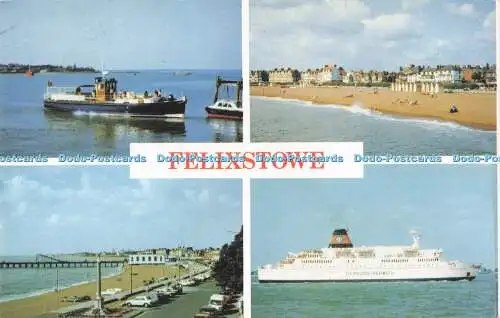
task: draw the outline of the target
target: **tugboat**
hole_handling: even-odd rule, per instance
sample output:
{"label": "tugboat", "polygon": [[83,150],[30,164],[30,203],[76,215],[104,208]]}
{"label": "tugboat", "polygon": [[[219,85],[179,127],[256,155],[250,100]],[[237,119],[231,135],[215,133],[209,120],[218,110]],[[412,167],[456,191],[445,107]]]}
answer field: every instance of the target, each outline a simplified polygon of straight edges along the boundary
{"label": "tugboat", "polygon": [[48,81],[46,94],[44,96],[44,109],[49,110],[68,112],[84,112],[143,117],[167,118],[172,117],[182,118],[184,117],[187,100],[185,96],[176,99],[171,93],[168,97],[161,96],[161,92],[157,91],[152,95],[146,91],[143,95],[128,91],[122,92],[117,92],[117,81],[113,78],[96,77],[94,83],[89,85],[81,85],[75,88],[52,87],[52,81]]}
{"label": "tugboat", "polygon": [[[207,114],[208,118],[217,118],[228,119],[243,120],[243,111],[241,99],[241,95],[243,83],[242,80],[224,80],[217,76],[216,85],[216,92],[214,98],[213,104],[205,107]],[[219,99],[219,95],[221,86],[226,86],[228,91],[230,86],[236,87],[237,93],[236,100],[226,99]]]}

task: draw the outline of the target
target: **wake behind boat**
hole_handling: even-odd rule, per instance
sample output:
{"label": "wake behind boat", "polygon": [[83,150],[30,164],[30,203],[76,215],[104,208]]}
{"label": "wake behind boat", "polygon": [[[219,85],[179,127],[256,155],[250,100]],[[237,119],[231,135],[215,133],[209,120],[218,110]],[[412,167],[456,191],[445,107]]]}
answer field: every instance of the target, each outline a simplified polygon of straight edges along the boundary
{"label": "wake behind boat", "polygon": [[48,82],[47,89],[44,99],[44,109],[51,110],[69,112],[82,112],[144,117],[184,117],[187,101],[187,97],[176,98],[172,95],[165,97],[157,90],[153,95],[146,91],[144,94],[138,94],[129,91],[117,92],[117,81],[113,78],[106,79],[102,77],[96,77],[94,83],[89,85],[82,85],[75,88],[53,87],[51,81]]}
{"label": "wake behind boat", "polygon": [[354,247],[345,229],[338,229],[333,232],[328,248],[301,251],[297,254],[291,253],[280,263],[275,265],[265,265],[258,269],[258,281],[263,283],[322,282],[378,282],[401,281],[432,281],[445,280],[449,281],[464,280],[473,280],[476,276],[477,271],[473,266],[457,261],[447,261],[441,249],[420,249],[419,244],[419,236],[413,233],[413,244],[409,246],[390,246]]}
{"label": "wake behind boat", "polygon": [[[214,118],[243,120],[243,111],[241,99],[241,95],[243,83],[241,80],[236,81],[234,80],[223,80],[222,78],[218,77],[216,81],[216,91],[212,105],[206,106],[205,110],[206,110],[208,118]],[[220,92],[222,87],[226,87],[226,88],[229,93],[229,87],[236,87],[236,100],[230,99],[220,99]]]}

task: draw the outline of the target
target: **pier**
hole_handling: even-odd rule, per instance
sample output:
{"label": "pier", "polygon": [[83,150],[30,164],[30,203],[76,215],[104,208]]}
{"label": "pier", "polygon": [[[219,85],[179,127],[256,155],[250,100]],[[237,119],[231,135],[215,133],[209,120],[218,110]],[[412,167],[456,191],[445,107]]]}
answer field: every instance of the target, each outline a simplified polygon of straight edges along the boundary
{"label": "pier", "polygon": [[[0,261],[0,269],[21,269],[60,268],[92,268],[97,266],[97,262],[92,260],[63,260],[55,258],[54,257],[41,254],[38,254],[35,261]],[[106,260],[104,261],[100,261],[101,267],[118,267],[123,265],[127,262],[124,260]]]}
{"label": "pier", "polygon": [[[44,268],[92,268],[97,266],[97,263],[94,261],[62,261],[58,262],[54,261],[24,261],[8,262],[2,261],[4,262],[0,262],[0,269],[9,269]],[[124,264],[126,261],[101,261],[101,267],[118,267]]]}

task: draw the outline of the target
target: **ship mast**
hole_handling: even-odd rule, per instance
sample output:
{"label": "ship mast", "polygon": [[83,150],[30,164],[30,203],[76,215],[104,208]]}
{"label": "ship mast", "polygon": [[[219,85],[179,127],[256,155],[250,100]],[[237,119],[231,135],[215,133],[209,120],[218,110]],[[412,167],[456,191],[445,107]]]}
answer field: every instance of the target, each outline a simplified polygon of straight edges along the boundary
{"label": "ship mast", "polygon": [[241,107],[241,99],[242,95],[243,81],[241,80],[225,80],[218,76],[216,80],[216,90],[213,102],[214,105],[219,99],[220,86],[224,85],[228,85],[235,84],[237,88],[236,104],[240,107]]}

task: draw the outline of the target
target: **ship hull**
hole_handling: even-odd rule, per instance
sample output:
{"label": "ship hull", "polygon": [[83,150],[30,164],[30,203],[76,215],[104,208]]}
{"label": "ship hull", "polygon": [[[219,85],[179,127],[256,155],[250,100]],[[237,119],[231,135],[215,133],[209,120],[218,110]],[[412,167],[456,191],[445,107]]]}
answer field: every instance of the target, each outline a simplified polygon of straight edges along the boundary
{"label": "ship hull", "polygon": [[343,282],[386,282],[409,281],[446,281],[473,280],[476,276],[474,270],[469,268],[442,268],[422,269],[418,268],[408,269],[393,269],[381,268],[379,269],[349,270],[329,270],[325,269],[313,270],[297,270],[275,269],[263,269],[258,271],[258,281],[261,283],[284,283]]}
{"label": "ship hull", "polygon": [[93,103],[69,101],[46,101],[44,103],[44,107],[46,110],[66,112],[76,112],[99,113],[114,115],[142,117],[184,117],[186,105],[187,101],[170,101],[155,103],[127,104],[107,103]]}
{"label": "ship hull", "polygon": [[207,106],[205,109],[207,113],[207,117],[210,118],[230,119],[237,120],[242,120],[243,118],[243,112],[241,111],[229,110],[225,110],[214,108]]}
{"label": "ship hull", "polygon": [[354,279],[348,280],[350,279],[338,280],[259,280],[259,283],[339,283],[372,282],[398,282],[413,281],[417,282],[432,281],[459,281],[466,280],[471,281],[475,279],[475,277],[441,277],[437,278],[412,278],[390,279],[358,279],[354,280]]}

